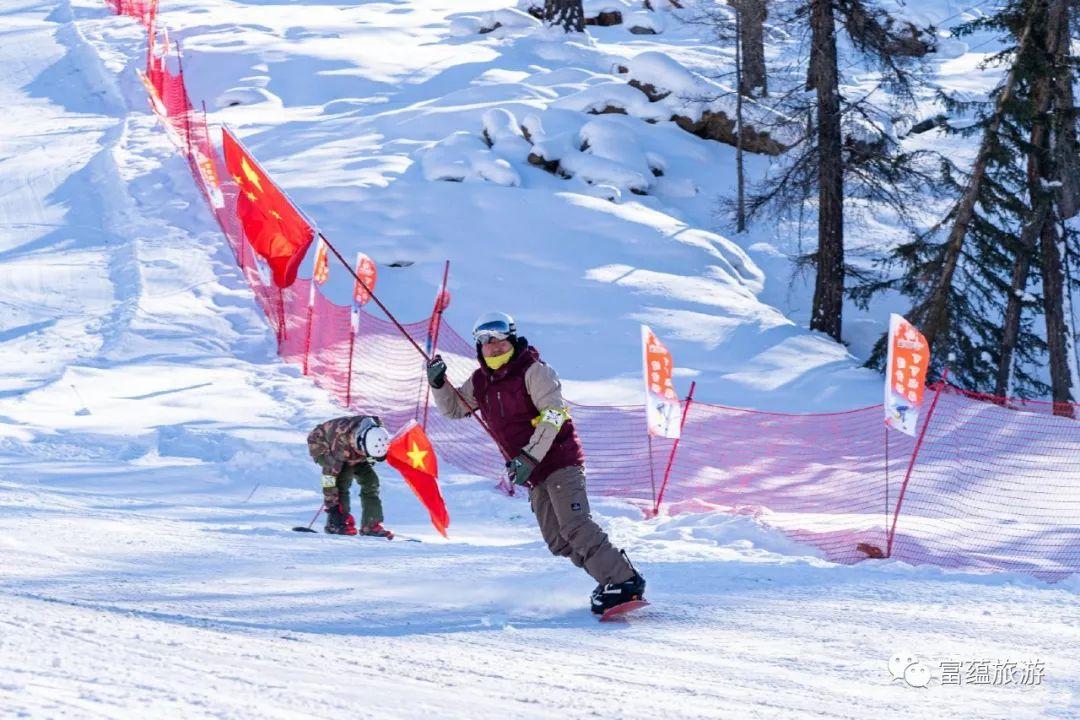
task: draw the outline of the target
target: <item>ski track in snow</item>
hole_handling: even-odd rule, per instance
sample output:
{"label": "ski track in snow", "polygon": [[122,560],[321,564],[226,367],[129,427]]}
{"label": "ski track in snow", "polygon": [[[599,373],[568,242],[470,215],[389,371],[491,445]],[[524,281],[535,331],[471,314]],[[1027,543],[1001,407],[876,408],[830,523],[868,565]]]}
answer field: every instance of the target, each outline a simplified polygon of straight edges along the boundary
{"label": "ski track in snow", "polygon": [[[0,176],[3,388],[0,397],[0,715],[7,717],[146,717],[287,718],[356,713],[378,717],[500,717],[993,718],[1080,717],[1080,630],[1075,579],[1053,586],[1023,577],[966,575],[894,564],[835,567],[747,518],[706,515],[639,521],[634,510],[613,502],[597,504],[602,521],[648,577],[652,605],[626,624],[599,625],[585,608],[591,581],[540,543],[526,503],[492,494],[489,480],[449,474],[443,479],[453,518],[449,542],[438,539],[392,470],[381,469],[390,527],[422,544],[295,534],[318,505],[317,476],[302,441],[308,427],[336,411],[296,370],[277,363],[269,334],[182,162],[146,110],[143,90],[132,72],[140,59],[141,33],[129,20],[109,17],[96,0],[49,3],[14,1],[0,16],[0,95],[6,108]],[[939,660],[1042,659],[1047,669],[1042,686],[910,688],[890,678],[885,661],[906,648],[934,667]],[[409,11],[409,3],[365,6],[374,13]],[[443,22],[448,12],[435,6],[425,21]]]}

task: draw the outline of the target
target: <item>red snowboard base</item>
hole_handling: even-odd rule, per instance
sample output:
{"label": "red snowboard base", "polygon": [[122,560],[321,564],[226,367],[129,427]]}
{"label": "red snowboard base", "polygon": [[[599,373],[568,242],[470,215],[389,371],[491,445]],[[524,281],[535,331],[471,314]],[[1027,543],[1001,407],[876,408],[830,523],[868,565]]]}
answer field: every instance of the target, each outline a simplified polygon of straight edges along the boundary
{"label": "red snowboard base", "polygon": [[615,606],[605,611],[599,618],[600,622],[614,621],[622,619],[625,614],[649,605],[649,601],[643,600],[632,600]]}

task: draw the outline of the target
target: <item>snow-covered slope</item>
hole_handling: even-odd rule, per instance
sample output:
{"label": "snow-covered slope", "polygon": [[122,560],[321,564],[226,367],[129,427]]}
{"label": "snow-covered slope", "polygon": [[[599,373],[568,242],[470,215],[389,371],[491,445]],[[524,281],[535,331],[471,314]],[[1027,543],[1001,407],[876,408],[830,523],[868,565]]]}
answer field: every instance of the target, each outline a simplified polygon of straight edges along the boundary
{"label": "snow-covered slope", "polygon": [[[899,565],[835,567],[745,517],[702,515],[641,521],[637,512],[612,502],[594,508],[648,577],[652,607],[630,626],[597,625],[584,608],[591,581],[540,543],[526,504],[491,493],[491,480],[446,471],[443,481],[453,520],[448,541],[439,540],[395,472],[381,470],[390,526],[422,544],[296,534],[318,506],[317,474],[302,443],[308,427],[337,411],[308,380],[276,360],[274,344],[185,166],[146,110],[144,91],[131,71],[140,61],[141,33],[128,19],[110,17],[96,0],[10,1],[0,13],[0,292],[3,383],[0,405],[0,715],[39,717],[303,717],[362,713],[378,717],[871,717],[901,713],[924,717],[1076,717],[1080,651],[1075,579],[1051,586],[1017,576],[969,576]],[[785,344],[803,347],[808,380],[835,390],[852,364],[838,349],[790,324],[756,292],[763,278],[737,246],[651,197],[612,206],[543,173],[520,173],[522,188],[427,181],[421,162],[451,123],[478,134],[491,90],[499,106],[517,110],[504,94],[537,90],[520,76],[558,44],[537,40],[536,54],[496,61],[505,39],[463,40],[449,30],[460,3],[272,4],[166,2],[162,18],[185,38],[191,76],[222,87],[201,89],[209,100],[241,86],[249,99],[259,87],[289,101],[236,107],[226,112],[332,237],[354,240],[379,260],[412,259],[416,266],[383,272],[385,294],[408,318],[427,312],[440,260],[452,251],[458,279],[451,321],[462,327],[478,309],[510,298],[584,395],[617,395],[602,378],[636,375],[632,317],[706,313],[724,332],[673,342],[722,388],[765,398],[751,383],[724,380],[725,346],[737,347],[746,374]],[[889,675],[887,660],[897,652],[912,652],[937,671],[941,661],[1042,661],[1046,676],[1038,686],[913,688]],[[705,178],[713,146],[701,145],[703,170],[680,135],[664,145],[668,164]],[[562,246],[541,230],[554,222]],[[526,244],[516,252],[499,233]],[[536,200],[513,205],[515,191]]]}

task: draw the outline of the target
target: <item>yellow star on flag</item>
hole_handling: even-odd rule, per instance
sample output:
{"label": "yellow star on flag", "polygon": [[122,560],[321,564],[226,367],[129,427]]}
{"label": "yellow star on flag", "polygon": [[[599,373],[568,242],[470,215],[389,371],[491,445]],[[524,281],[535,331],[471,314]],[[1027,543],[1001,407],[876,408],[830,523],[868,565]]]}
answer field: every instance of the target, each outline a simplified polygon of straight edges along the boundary
{"label": "yellow star on flag", "polygon": [[428,451],[420,449],[414,440],[411,444],[412,449],[406,453],[412,463],[413,468],[426,469],[424,459],[428,453]]}
{"label": "yellow star on flag", "polygon": [[246,177],[255,187],[261,194],[262,190],[260,176],[250,165],[246,157],[241,159],[241,167],[243,172]]}

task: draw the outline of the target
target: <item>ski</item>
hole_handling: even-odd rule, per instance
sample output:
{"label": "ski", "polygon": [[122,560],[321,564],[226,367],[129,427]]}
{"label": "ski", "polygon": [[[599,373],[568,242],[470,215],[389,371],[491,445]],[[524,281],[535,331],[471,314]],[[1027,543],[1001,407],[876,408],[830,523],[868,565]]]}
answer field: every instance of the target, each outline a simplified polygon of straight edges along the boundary
{"label": "ski", "polygon": [[[367,539],[386,539],[391,541],[395,540],[399,540],[407,542],[414,542],[419,543],[424,541],[417,538],[401,536],[396,534],[390,538],[383,538],[379,536],[364,535],[358,534],[352,537]],[[320,534],[318,530],[302,526],[297,526],[292,528],[293,531],[299,532]]]}
{"label": "ski", "polygon": [[598,617],[600,622],[608,622],[620,620],[624,620],[627,614],[650,604],[649,602],[643,599],[631,600],[612,607],[608,609]]}

